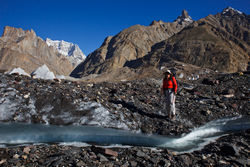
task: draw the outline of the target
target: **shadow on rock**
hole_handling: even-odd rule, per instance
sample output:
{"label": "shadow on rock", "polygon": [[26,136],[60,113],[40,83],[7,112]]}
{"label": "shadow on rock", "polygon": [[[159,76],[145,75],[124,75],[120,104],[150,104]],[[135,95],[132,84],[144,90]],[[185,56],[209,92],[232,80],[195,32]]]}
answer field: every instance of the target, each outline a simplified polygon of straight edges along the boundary
{"label": "shadow on rock", "polygon": [[112,101],[108,101],[115,104],[120,104],[125,108],[126,108],[131,111],[134,112],[136,112],[143,116],[146,116],[152,118],[163,119],[165,120],[169,118],[166,116],[164,116],[152,113],[148,113],[143,111],[139,108],[136,107],[133,103],[124,101],[125,100],[110,100]]}

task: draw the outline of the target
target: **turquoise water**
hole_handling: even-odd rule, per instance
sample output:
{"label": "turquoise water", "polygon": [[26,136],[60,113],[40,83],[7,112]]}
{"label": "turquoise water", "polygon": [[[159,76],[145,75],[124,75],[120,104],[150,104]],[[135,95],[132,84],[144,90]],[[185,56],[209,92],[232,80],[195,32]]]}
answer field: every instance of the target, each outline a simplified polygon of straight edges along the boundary
{"label": "turquoise water", "polygon": [[250,116],[227,118],[213,121],[206,124],[198,128],[193,129],[190,133],[179,136],[170,136],[150,135],[139,133],[133,133],[129,131],[119,130],[99,127],[87,126],[60,126],[36,124],[12,123],[0,123],[0,143],[1,147],[5,147],[14,146],[22,144],[51,143],[68,143],[72,142],[85,143],[93,143],[101,145],[125,145],[134,146],[157,147],[164,147],[174,151],[181,152],[188,152],[202,148],[205,145],[213,141],[222,136],[235,131],[239,131],[243,130],[250,129]]}

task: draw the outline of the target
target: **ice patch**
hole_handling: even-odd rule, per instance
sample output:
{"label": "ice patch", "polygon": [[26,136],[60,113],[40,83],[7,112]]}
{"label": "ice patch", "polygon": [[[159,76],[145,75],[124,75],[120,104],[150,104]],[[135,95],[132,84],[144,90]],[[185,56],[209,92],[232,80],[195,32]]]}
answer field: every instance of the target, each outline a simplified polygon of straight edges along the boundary
{"label": "ice patch", "polygon": [[48,67],[44,64],[44,65],[38,68],[33,72],[32,71],[31,75],[36,78],[47,79],[54,79],[55,77],[54,73],[50,71]]}
{"label": "ice patch", "polygon": [[67,78],[63,75],[57,75],[56,78],[59,79],[65,79]]}
{"label": "ice patch", "polygon": [[43,107],[40,112],[42,115],[42,120],[46,123],[44,124],[49,125],[49,121],[48,117],[50,113],[50,112],[54,107],[50,105],[47,105]]}
{"label": "ice patch", "polygon": [[20,75],[24,75],[29,77],[31,76],[22,69],[23,68],[17,67],[19,68],[15,68],[8,72],[6,73],[11,74],[16,73]]}
{"label": "ice patch", "polygon": [[80,105],[77,110],[89,110],[90,112],[90,114],[86,116],[81,117],[79,121],[79,124],[91,125],[95,125],[105,127],[111,127],[115,128],[124,129],[128,130],[129,129],[128,125],[132,123],[127,121],[126,121],[122,115],[123,114],[113,114],[111,113],[105,108],[100,104],[95,102],[81,102]]}
{"label": "ice patch", "polygon": [[49,113],[54,107],[50,105],[47,105],[43,107],[40,112],[43,113]]}
{"label": "ice patch", "polygon": [[[14,119],[16,121],[22,121],[31,122],[31,116],[37,114],[35,105],[35,101],[31,98],[23,98],[23,95],[19,95],[17,90],[13,88],[11,88],[1,87],[0,92],[1,96],[0,101],[0,121],[9,121]],[[6,86],[5,84],[1,84],[1,86]]]}
{"label": "ice patch", "polygon": [[[8,120],[12,118],[12,117],[15,113],[17,111],[19,102],[22,98],[20,97],[16,94],[16,90],[12,88],[8,88],[4,90],[7,91],[3,94],[1,99],[0,100],[0,119],[1,121],[6,120]],[[2,87],[1,91],[1,93],[3,89]]]}
{"label": "ice patch", "polygon": [[82,147],[87,147],[92,145],[86,143],[80,142],[62,142],[60,143],[59,144],[59,145],[64,146],[69,146]]}
{"label": "ice patch", "polygon": [[200,78],[199,75],[190,74],[192,75],[190,76],[188,76],[187,79],[190,80],[198,80]]}
{"label": "ice patch", "polygon": [[64,125],[65,124],[68,124],[74,122],[75,118],[76,119],[71,113],[67,112],[57,115],[51,115],[50,118],[56,119],[63,120]]}
{"label": "ice patch", "polygon": [[9,98],[3,98],[1,99],[0,100],[0,119],[1,121],[6,120],[7,120],[11,119],[17,109],[18,104],[17,106],[17,104],[12,102]]}

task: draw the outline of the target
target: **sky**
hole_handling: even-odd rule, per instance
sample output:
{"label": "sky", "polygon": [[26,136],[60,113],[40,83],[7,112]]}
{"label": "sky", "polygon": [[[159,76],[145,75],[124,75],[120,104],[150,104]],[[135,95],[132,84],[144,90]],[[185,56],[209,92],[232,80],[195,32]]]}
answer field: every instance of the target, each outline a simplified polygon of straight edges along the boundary
{"label": "sky", "polygon": [[181,13],[183,9],[187,10],[189,14],[195,21],[205,17],[210,14],[216,14],[222,12],[222,10],[229,6],[246,14],[250,14],[250,0],[0,0],[0,35],[3,31],[5,26],[10,26],[27,30],[33,29],[40,38],[44,39],[49,38],[53,40],[62,40],[74,43],[78,45],[85,55],[87,55],[100,47],[104,40],[108,36],[113,36],[117,34],[121,31],[131,26],[138,24],[147,26],[154,20],[161,20],[165,22],[173,22]]}

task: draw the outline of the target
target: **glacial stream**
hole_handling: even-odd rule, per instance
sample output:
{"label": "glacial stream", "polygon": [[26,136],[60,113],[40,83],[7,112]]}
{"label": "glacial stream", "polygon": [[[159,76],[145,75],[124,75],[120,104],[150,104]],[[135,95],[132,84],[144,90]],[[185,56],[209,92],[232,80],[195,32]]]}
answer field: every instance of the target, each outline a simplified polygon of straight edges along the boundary
{"label": "glacial stream", "polygon": [[128,131],[105,128],[90,126],[60,126],[36,124],[12,123],[0,123],[0,147],[6,147],[26,144],[53,143],[65,143],[65,144],[73,142],[84,143],[93,143],[105,146],[120,145],[155,147],[164,147],[177,152],[189,152],[200,149],[207,144],[222,136],[232,132],[250,129],[250,116],[227,118],[212,121],[198,128],[193,129],[190,133],[179,136],[169,136],[149,135],[138,133],[133,133]]}

